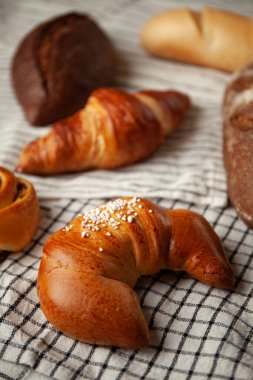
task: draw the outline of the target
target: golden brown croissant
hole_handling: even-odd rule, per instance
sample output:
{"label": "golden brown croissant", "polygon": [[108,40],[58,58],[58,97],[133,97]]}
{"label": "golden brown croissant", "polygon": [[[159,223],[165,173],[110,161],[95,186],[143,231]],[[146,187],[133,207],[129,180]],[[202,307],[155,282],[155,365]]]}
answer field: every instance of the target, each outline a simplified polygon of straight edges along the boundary
{"label": "golden brown croissant", "polygon": [[214,286],[229,289],[233,287],[233,272],[226,258],[219,238],[205,219],[201,216],[189,210],[170,210],[160,207],[145,199],[121,198],[87,212],[73,220],[69,225],[53,234],[45,244],[38,276],[38,294],[43,312],[52,325],[72,337],[91,343],[106,345],[113,345],[125,348],[139,348],[148,344],[148,328],[135,293],[132,289],[141,275],[150,275],[167,268],[176,271],[185,271],[195,278]]}
{"label": "golden brown croissant", "polygon": [[22,249],[29,243],[33,236],[38,225],[39,217],[39,206],[35,191],[31,183],[24,179],[15,177],[13,173],[2,167],[0,167],[0,251],[10,251],[14,252]]}
{"label": "golden brown croissant", "polygon": [[55,124],[48,135],[29,144],[23,151],[19,161],[18,170],[28,173],[39,174],[50,174],[81,171],[93,168],[109,169],[130,164],[143,159],[152,154],[163,141],[176,127],[182,119],[190,104],[189,97],[175,91],[143,91],[132,95],[117,89],[104,88],[96,91],[91,95],[85,108],[69,118]]}

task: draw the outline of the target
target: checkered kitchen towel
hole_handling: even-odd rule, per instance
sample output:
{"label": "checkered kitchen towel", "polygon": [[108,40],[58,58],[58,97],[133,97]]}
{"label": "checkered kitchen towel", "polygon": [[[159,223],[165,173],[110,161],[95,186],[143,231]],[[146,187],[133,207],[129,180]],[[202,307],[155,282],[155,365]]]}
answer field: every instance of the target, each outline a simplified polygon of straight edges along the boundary
{"label": "checkered kitchen towel", "polygon": [[[48,18],[74,9],[91,14],[107,33],[112,40],[118,53],[119,58],[118,65],[117,86],[132,91],[149,88],[158,89],[176,89],[191,95],[193,106],[184,123],[161,147],[152,157],[143,162],[120,169],[108,171],[93,171],[82,173],[47,178],[34,176],[27,177],[35,184],[39,196],[45,198],[71,197],[80,198],[131,195],[135,195],[136,191],[142,196],[155,197],[166,197],[216,206],[224,206],[227,200],[222,155],[222,123],[220,110],[224,87],[229,78],[227,74],[214,70],[163,60],[149,56],[141,47],[139,41],[140,30],[146,21],[155,14],[166,9],[184,5],[200,8],[205,2],[201,1],[151,0],[121,0],[85,1],[77,0],[70,2],[66,0],[56,1],[37,0],[9,1],[0,0],[1,7],[0,38],[1,51],[0,70],[1,93],[0,98],[1,147],[0,152],[0,162],[11,169],[17,164],[19,155],[25,145],[37,137],[47,133],[47,128],[33,128],[28,125],[13,95],[9,75],[10,60],[21,37],[37,23]],[[249,1],[239,2],[213,1],[207,2],[211,5],[234,9],[253,16],[253,9]]]}
{"label": "checkered kitchen towel", "polygon": [[[194,379],[253,380],[252,341],[253,327],[253,235],[237,217],[233,209],[217,209],[206,207],[196,207],[189,203],[156,199],[157,203],[169,208],[188,208],[203,214],[213,226],[223,241],[237,278],[235,291],[231,292],[213,288],[192,279],[186,275],[167,271],[153,276],[141,277],[135,288],[150,330],[150,343],[148,347],[134,351],[90,345],[73,340],[53,328],[46,320],[40,308],[36,290],[36,280],[42,247],[48,237],[56,230],[62,227],[78,213],[96,206],[104,200],[90,200],[83,202],[72,200],[64,200],[56,202],[43,202],[41,223],[36,236],[28,248],[19,254],[11,254],[0,266],[0,359],[0,379],[38,379],[36,373],[45,375],[52,379],[66,380],[81,379],[125,380],[144,379],[152,380],[161,379],[179,380]],[[10,376],[10,361],[13,369],[16,375]]]}

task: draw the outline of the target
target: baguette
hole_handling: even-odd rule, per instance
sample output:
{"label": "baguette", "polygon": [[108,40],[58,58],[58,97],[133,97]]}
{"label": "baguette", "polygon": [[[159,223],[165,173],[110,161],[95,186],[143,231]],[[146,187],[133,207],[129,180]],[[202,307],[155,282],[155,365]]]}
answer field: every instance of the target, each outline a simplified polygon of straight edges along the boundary
{"label": "baguette", "polygon": [[224,160],[227,177],[227,184],[229,197],[238,214],[249,227],[253,228],[253,62],[246,67],[238,72],[236,72],[231,80],[227,85],[224,97],[223,109],[224,131]]}
{"label": "baguette", "polygon": [[185,8],[181,8],[167,11],[156,16],[147,22],[142,31],[141,36],[141,42],[143,47],[149,52],[160,57],[169,58],[185,62],[219,69],[224,71],[231,72],[240,68],[253,59],[253,19],[248,18],[237,14],[218,9],[205,7],[199,13]]}
{"label": "baguette", "polygon": [[68,117],[83,107],[91,92],[100,87],[113,84],[116,70],[116,57],[113,46],[107,36],[100,28],[95,21],[85,14],[72,12],[45,21],[29,32],[23,39],[17,49],[13,58],[11,71],[13,87],[17,98],[22,107],[27,120],[34,126],[46,125],[64,118]]}

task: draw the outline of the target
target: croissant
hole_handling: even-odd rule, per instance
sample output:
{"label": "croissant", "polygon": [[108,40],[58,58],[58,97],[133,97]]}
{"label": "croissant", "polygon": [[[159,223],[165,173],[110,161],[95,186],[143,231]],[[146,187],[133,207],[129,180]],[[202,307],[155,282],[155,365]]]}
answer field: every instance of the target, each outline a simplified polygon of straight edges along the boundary
{"label": "croissant", "polygon": [[0,167],[0,251],[9,251],[14,252],[23,249],[31,240],[37,228],[39,219],[39,206],[35,191],[31,183],[24,179],[15,177],[13,173],[2,167]]}
{"label": "croissant", "polygon": [[127,165],[143,159],[151,155],[171,132],[177,127],[190,105],[189,97],[175,91],[144,91],[134,94],[130,94],[118,89],[103,88],[95,91],[89,99],[86,107],[69,118],[55,124],[48,135],[29,144],[22,152],[17,170],[28,173],[46,175],[51,174],[81,171],[94,168],[108,169]]}
{"label": "croissant", "polygon": [[140,276],[153,274],[167,268],[176,271],[185,271],[195,278],[213,286],[229,289],[233,288],[233,272],[226,258],[219,238],[205,219],[197,213],[187,210],[169,210],[156,205],[146,199],[132,198],[121,198],[98,207],[79,216],[62,229],[53,234],[45,244],[38,274],[38,291],[41,307],[46,317],[53,326],[72,337],[89,343],[115,346],[136,349],[148,344],[148,328],[135,293],[132,289]]}

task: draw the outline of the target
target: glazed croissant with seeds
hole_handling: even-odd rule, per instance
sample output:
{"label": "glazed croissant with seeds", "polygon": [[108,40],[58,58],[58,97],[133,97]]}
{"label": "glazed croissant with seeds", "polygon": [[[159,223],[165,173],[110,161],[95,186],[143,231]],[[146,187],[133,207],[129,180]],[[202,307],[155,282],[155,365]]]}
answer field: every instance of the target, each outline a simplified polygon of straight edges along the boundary
{"label": "glazed croissant with seeds", "polygon": [[42,310],[51,324],[61,331],[74,338],[89,343],[115,346],[136,349],[147,345],[149,337],[148,328],[135,293],[132,289],[140,276],[153,274],[165,268],[175,271],[185,271],[195,278],[213,286],[229,289],[233,287],[233,272],[226,258],[219,238],[205,219],[200,215],[188,210],[170,210],[160,207],[145,199],[133,198],[120,198],[80,215],[64,228],[53,234],[45,244],[38,276],[38,294]]}
{"label": "glazed croissant with seeds", "polygon": [[39,205],[35,191],[31,183],[24,179],[17,177],[10,171],[0,166],[0,251],[7,251],[14,252],[23,249],[31,240],[37,228],[39,220]]}
{"label": "glazed croissant with seeds", "polygon": [[91,95],[85,108],[69,118],[55,124],[48,135],[29,144],[22,152],[17,169],[26,173],[46,175],[82,171],[95,168],[108,169],[128,165],[148,157],[155,151],[169,134],[179,125],[190,105],[189,97],[176,91],[144,91],[134,94],[129,94],[118,89],[103,88],[96,91]]}

